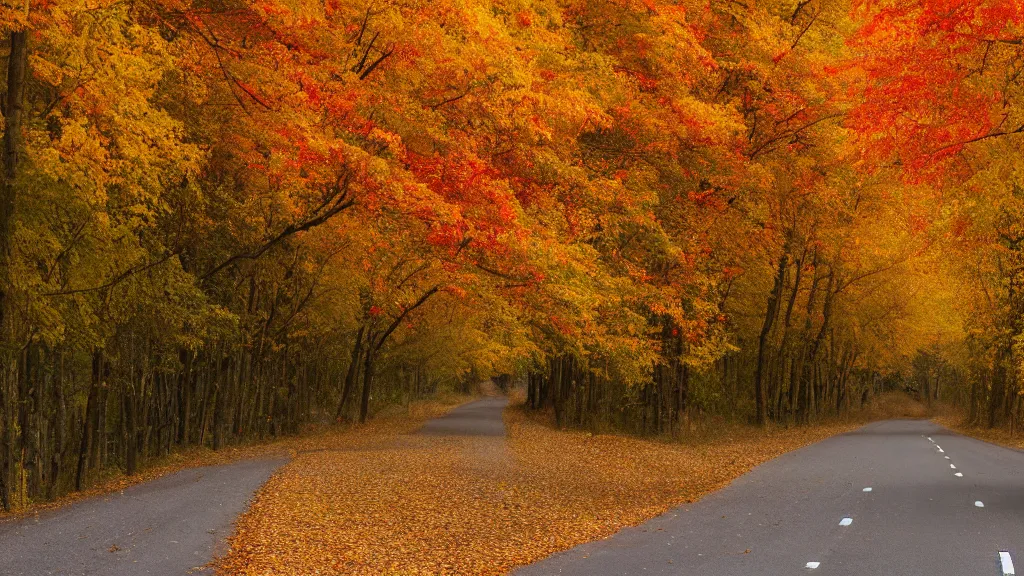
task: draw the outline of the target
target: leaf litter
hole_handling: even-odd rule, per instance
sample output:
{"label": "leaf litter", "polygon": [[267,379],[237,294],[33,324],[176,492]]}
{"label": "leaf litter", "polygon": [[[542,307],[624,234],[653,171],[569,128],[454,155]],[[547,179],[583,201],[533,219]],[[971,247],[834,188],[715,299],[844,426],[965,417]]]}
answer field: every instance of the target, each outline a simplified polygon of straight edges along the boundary
{"label": "leaf litter", "polygon": [[497,575],[582,543],[609,536],[623,527],[636,525],[679,504],[690,503],[722,487],[755,466],[781,454],[856,427],[855,423],[828,423],[802,427],[765,429],[737,428],[692,443],[674,443],[630,437],[558,430],[515,407],[504,412],[508,438],[418,436],[401,433],[391,435],[392,441],[367,443],[345,435],[334,436],[321,450],[300,453],[269,480],[255,498],[249,511],[240,518],[227,555],[215,561],[219,575],[383,575],[466,574]]}

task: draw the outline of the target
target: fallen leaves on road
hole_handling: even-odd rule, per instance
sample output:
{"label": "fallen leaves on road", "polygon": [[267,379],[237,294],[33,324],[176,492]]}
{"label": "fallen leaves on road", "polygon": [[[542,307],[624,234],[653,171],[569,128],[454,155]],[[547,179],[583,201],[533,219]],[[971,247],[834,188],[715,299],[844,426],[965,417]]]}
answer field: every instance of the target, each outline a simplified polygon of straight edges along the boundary
{"label": "fallen leaves on road", "polygon": [[20,507],[9,513],[0,511],[0,520],[12,517],[22,517],[65,506],[84,499],[106,495],[189,468],[226,464],[246,459],[287,456],[304,451],[322,450],[341,444],[351,447],[388,443],[399,435],[414,431],[427,420],[444,414],[455,406],[472,400],[475,396],[451,394],[428,400],[417,401],[406,406],[392,406],[377,415],[367,423],[359,426],[328,426],[310,427],[301,435],[283,438],[261,443],[257,442],[236,446],[229,446],[217,451],[204,447],[192,447],[174,452],[151,461],[135,475],[129,476],[115,469],[109,470],[89,488],[67,494],[55,500],[35,503]]}
{"label": "fallen leaves on road", "polygon": [[616,436],[554,430],[517,409],[506,410],[507,442],[499,438],[451,438],[399,436],[391,444],[353,445],[340,436],[330,450],[301,453],[262,488],[249,511],[239,520],[230,553],[218,562],[218,574],[244,576],[346,574],[401,575],[436,574],[499,574],[578,544],[607,536],[625,526],[637,524],[677,504],[691,502],[724,485],[756,465],[777,455],[852,428],[854,424],[835,424],[787,429],[753,430],[745,427],[690,445]]}

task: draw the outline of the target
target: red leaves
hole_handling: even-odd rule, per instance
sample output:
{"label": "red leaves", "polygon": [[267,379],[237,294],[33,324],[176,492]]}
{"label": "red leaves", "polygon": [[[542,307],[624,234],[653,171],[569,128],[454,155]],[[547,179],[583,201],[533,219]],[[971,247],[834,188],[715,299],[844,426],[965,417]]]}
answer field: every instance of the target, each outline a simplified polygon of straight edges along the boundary
{"label": "red leaves", "polygon": [[434,246],[445,247],[450,247],[455,246],[461,243],[465,237],[467,226],[463,223],[447,224],[449,223],[435,223],[430,228],[430,230],[426,237],[426,241]]}
{"label": "red leaves", "polygon": [[851,41],[852,45],[864,51],[864,56],[851,64],[862,73],[863,101],[849,115],[848,124],[864,135],[862,141],[871,159],[882,162],[897,157],[918,177],[931,178],[941,175],[950,158],[957,155],[965,145],[998,132],[1003,119],[1005,102],[1002,97],[999,46],[1005,35],[1024,23],[1024,13],[1017,2],[1010,0],[972,0],[965,2],[941,0],[918,0],[910,3],[866,2],[861,5],[868,19]]}

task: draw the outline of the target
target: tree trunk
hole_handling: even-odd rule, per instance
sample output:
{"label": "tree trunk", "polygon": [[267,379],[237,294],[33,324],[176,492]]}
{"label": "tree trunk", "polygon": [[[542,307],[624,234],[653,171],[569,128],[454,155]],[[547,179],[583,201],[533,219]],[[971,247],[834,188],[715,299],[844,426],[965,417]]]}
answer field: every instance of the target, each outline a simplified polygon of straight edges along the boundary
{"label": "tree trunk", "polygon": [[347,402],[355,383],[359,369],[359,363],[362,355],[363,345],[363,338],[365,331],[365,326],[360,326],[353,347],[350,358],[350,363],[347,370],[339,403],[335,415],[336,422],[342,418]]}
{"label": "tree trunk", "polygon": [[126,390],[124,396],[123,403],[126,425],[125,424],[126,432],[125,442],[126,452],[126,474],[130,476],[136,473],[138,464],[137,459],[138,450],[137,411],[137,398],[134,390]]}
{"label": "tree trunk", "polygon": [[989,399],[988,416],[987,424],[989,428],[993,428],[998,424],[999,408],[1003,405],[1005,393],[1006,381],[1006,370],[1004,364],[1004,347],[1000,344],[997,350],[992,369],[992,375],[991,390]]}
{"label": "tree trunk", "polygon": [[372,347],[366,350],[364,369],[364,378],[358,420],[360,424],[365,423],[368,416],[369,403],[373,381],[375,373],[375,356]]}
{"label": "tree trunk", "polygon": [[228,353],[219,362],[216,376],[215,401],[213,416],[213,441],[212,446],[214,450],[220,450],[224,444],[224,435],[226,424],[225,420],[228,407],[228,397],[231,387],[232,374],[234,365],[232,356]]}
{"label": "tree trunk", "polygon": [[52,499],[57,496],[58,484],[62,468],[62,463],[65,447],[66,417],[66,404],[63,390],[65,377],[63,349],[58,353],[57,372],[53,385],[55,415],[52,428],[53,444],[51,455],[51,465],[50,482],[48,488],[48,497]]}
{"label": "tree trunk", "polygon": [[5,327],[8,288],[10,281],[9,272],[12,226],[17,196],[16,181],[21,152],[24,108],[24,96],[28,65],[28,32],[24,30],[10,33],[6,94],[6,100],[4,108],[4,121],[5,129],[3,137],[2,156],[3,171],[0,186],[0,275],[0,328]]}
{"label": "tree trunk", "polygon": [[0,505],[6,512],[12,508],[12,466],[14,457],[13,442],[13,423],[12,419],[13,401],[11,397],[13,393],[10,388],[10,382],[13,370],[9,369],[15,364],[6,350],[0,347],[0,354],[3,354],[5,362],[0,367]]}
{"label": "tree trunk", "polygon": [[75,485],[77,490],[82,490],[85,486],[86,475],[88,467],[89,457],[93,449],[93,443],[94,425],[96,417],[100,380],[102,376],[103,354],[102,350],[97,350],[93,353],[92,366],[92,375],[83,424],[83,429],[76,473]]}
{"label": "tree trunk", "polygon": [[[7,344],[7,317],[10,261],[12,228],[17,196],[16,181],[21,150],[24,107],[24,97],[28,66],[28,32],[24,30],[10,33],[6,91],[6,100],[3,104],[5,128],[0,152],[2,171],[0,175],[0,349]],[[12,465],[14,457],[14,419],[11,411],[15,409],[14,393],[10,386],[16,360],[11,354],[3,353],[0,357],[0,413],[0,489],[0,505],[6,511],[12,507]]]}
{"label": "tree trunk", "polygon": [[178,436],[178,443],[184,446],[189,443],[190,433],[190,427],[192,388],[191,384],[192,378],[192,373],[193,353],[183,349],[179,351],[179,360],[182,366],[182,370],[179,377],[179,391],[180,399],[179,403]]}
{"label": "tree trunk", "polygon": [[764,387],[764,375],[767,350],[766,349],[769,336],[779,310],[788,262],[788,241],[778,264],[772,291],[769,296],[766,314],[759,337],[758,354],[755,375],[755,387],[756,421],[758,425],[764,425],[766,421],[766,399]]}

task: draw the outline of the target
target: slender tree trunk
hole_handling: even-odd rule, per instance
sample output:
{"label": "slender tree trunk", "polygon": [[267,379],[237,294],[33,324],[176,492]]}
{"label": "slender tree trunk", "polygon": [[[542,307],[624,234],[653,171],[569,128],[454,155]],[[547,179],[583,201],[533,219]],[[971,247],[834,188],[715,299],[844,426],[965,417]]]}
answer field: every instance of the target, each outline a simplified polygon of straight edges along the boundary
{"label": "slender tree trunk", "polygon": [[219,450],[223,447],[228,407],[228,397],[230,393],[234,364],[232,355],[228,351],[219,362],[216,376],[215,401],[213,417],[213,441],[212,446],[214,450]]}
{"label": "slender tree trunk", "polygon": [[[780,353],[785,360],[782,365],[779,380],[780,387],[786,383],[787,372],[789,376],[785,405],[779,404],[778,411],[781,418],[793,414],[794,408],[794,385],[792,369],[794,361],[790,343],[792,334],[792,324],[793,314],[803,275],[804,263],[806,259],[806,245],[801,256],[795,263],[795,269],[793,285],[787,304],[784,316],[782,341],[780,347]],[[790,369],[786,369],[787,363]]]}
{"label": "slender tree trunk", "polygon": [[178,432],[178,443],[184,446],[189,443],[190,433],[190,427],[192,391],[193,353],[183,349],[179,351],[179,360],[182,366],[182,370],[179,379],[179,391],[180,399],[179,403]]}
{"label": "slender tree trunk", "polygon": [[101,368],[100,377],[97,388],[97,396],[96,411],[94,427],[94,437],[92,455],[92,468],[99,471],[106,463],[105,453],[106,449],[107,398],[108,400],[107,385],[107,373],[109,364],[105,357],[101,362]]}
{"label": "slender tree trunk", "polygon": [[94,425],[96,418],[98,396],[104,360],[102,350],[97,350],[93,353],[92,366],[92,375],[83,424],[83,429],[76,473],[75,487],[79,491],[84,489],[90,454],[93,450],[93,443]]}
{"label": "slender tree trunk", "polygon": [[16,206],[18,167],[20,160],[24,110],[24,98],[28,67],[28,31],[10,32],[8,64],[6,78],[6,98],[3,109],[5,126],[0,154],[0,165],[2,169],[0,176],[0,364],[0,431],[0,506],[10,511],[12,491],[12,467],[14,456],[14,418],[15,402],[11,379],[14,371],[15,357],[5,351],[9,343],[10,333],[8,329],[8,295],[11,279],[9,275],[10,266],[12,225]]}
{"label": "slender tree trunk", "polygon": [[[137,458],[138,452],[137,407],[138,401],[134,390],[126,390],[123,400],[123,408],[125,416],[125,420],[126,436],[125,441],[126,453],[126,472],[129,476],[133,475],[137,472],[138,462]],[[139,379],[141,384],[141,375]]]}
{"label": "slender tree trunk", "polygon": [[342,418],[348,399],[355,384],[363,348],[363,339],[365,331],[365,326],[360,326],[353,347],[350,358],[350,362],[347,370],[339,403],[335,415],[336,422]]}
{"label": "slender tree trunk", "polygon": [[63,388],[65,383],[64,354],[61,348],[57,356],[57,372],[54,378],[53,387],[53,404],[56,409],[52,426],[53,448],[50,456],[51,462],[50,478],[47,495],[51,499],[57,497],[58,484],[62,470],[62,464],[65,448],[66,418],[66,406]]}
{"label": "slender tree trunk", "polygon": [[988,416],[987,424],[989,428],[993,428],[998,424],[999,410],[1005,399],[1006,375],[1006,370],[1004,364],[1005,353],[1003,345],[999,343],[992,369],[992,375],[991,390],[989,399]]}
{"label": "slender tree trunk", "polygon": [[969,405],[969,422],[973,425],[978,424],[980,419],[979,410],[980,399],[982,395],[982,391],[986,386],[985,378],[986,370],[982,369],[977,369],[975,374],[971,381],[971,385]]}
{"label": "slender tree trunk", "polygon": [[[17,185],[18,169],[21,153],[24,107],[24,98],[28,67],[28,32],[24,30],[10,33],[6,91],[6,100],[4,108],[4,130],[2,152],[2,161],[3,171],[0,186],[0,275],[0,328],[5,327],[8,289],[11,280],[8,276],[13,218],[17,199]],[[4,332],[2,337],[6,339],[8,333]]]}
{"label": "slender tree trunk", "polygon": [[0,505],[6,511],[10,511],[13,505],[12,498],[12,473],[14,454],[13,424],[12,420],[13,402],[10,382],[12,375],[14,362],[9,357],[9,353],[5,348],[0,348],[0,353],[4,358],[4,362],[0,366]]}
{"label": "slender tree trunk", "polygon": [[42,383],[38,381],[39,348],[39,344],[29,343],[22,351],[22,366],[19,372],[19,429],[21,434],[20,443],[22,475],[24,476],[26,492],[22,497],[34,497],[39,473],[38,453],[39,449],[39,431],[36,424],[39,408],[39,391]]}
{"label": "slender tree trunk", "polygon": [[758,343],[758,353],[755,374],[755,387],[756,421],[758,425],[764,425],[766,421],[766,397],[764,387],[764,376],[767,353],[768,338],[778,313],[788,265],[788,254],[789,242],[787,241],[784,251],[779,260],[772,291],[769,296],[767,308]]}
{"label": "slender tree trunk", "polygon": [[375,371],[375,360],[373,348],[369,347],[366,352],[364,366],[364,376],[358,420],[360,424],[365,422],[368,416],[369,404]]}

